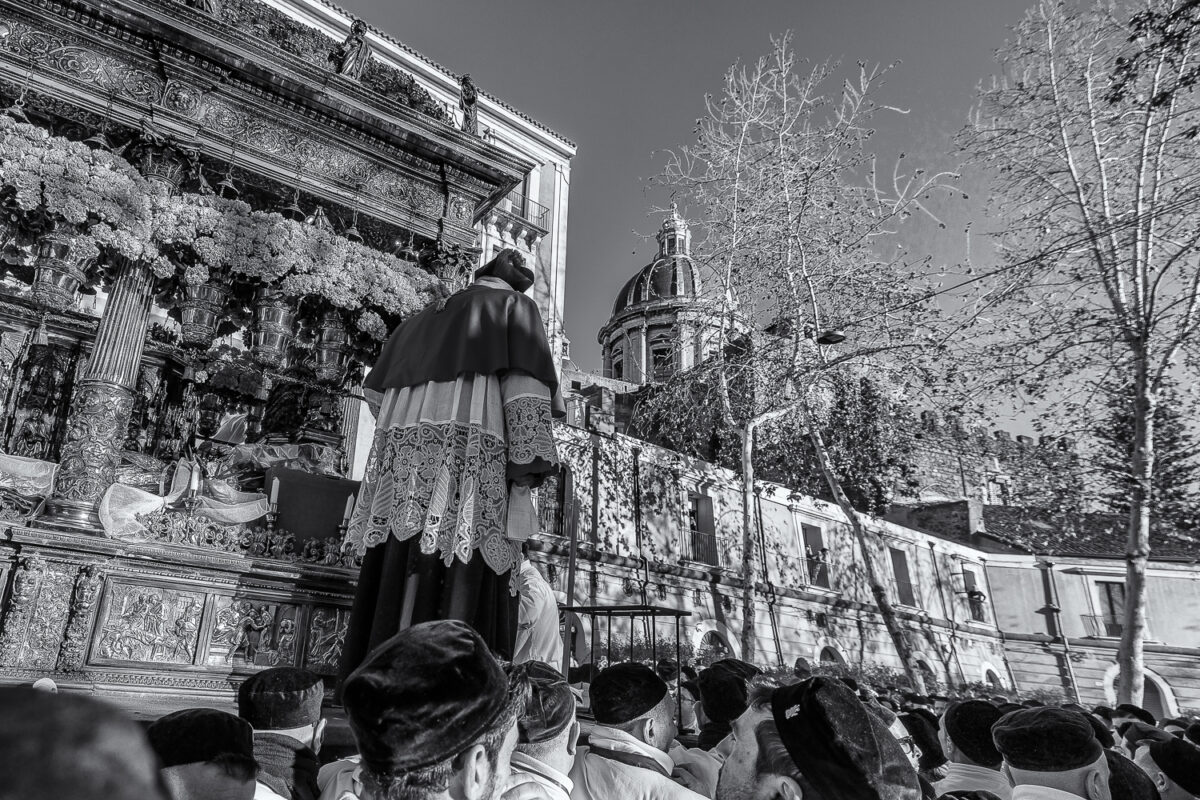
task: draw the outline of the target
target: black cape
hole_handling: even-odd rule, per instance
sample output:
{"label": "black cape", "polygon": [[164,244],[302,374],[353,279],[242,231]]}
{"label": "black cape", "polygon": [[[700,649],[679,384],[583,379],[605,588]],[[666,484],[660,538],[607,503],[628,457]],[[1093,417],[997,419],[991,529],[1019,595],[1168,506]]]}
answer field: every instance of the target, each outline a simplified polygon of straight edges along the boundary
{"label": "black cape", "polygon": [[552,396],[558,397],[558,379],[539,310],[533,298],[506,287],[500,279],[480,280],[450,297],[443,308],[428,307],[398,326],[383,347],[376,364],[364,382],[364,388],[378,392],[420,385],[431,381],[450,382],[467,373],[491,375],[519,369],[549,386]]}

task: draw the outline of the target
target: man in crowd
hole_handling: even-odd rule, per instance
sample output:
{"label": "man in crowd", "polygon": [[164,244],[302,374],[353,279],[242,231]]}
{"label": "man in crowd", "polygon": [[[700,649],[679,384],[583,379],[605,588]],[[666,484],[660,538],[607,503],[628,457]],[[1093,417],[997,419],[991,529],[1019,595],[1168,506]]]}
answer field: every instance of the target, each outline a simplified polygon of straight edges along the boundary
{"label": "man in crowd", "polygon": [[1012,788],[1007,779],[1000,771],[1002,758],[992,739],[992,727],[1003,715],[993,704],[982,700],[967,700],[951,704],[942,717],[939,738],[948,763],[945,778],[934,785],[939,796],[949,792],[974,791],[981,790],[991,792],[1003,800],[1011,800]]}
{"label": "man in crowd", "polygon": [[290,667],[276,667],[259,672],[243,682],[238,693],[238,714],[254,728],[253,749],[259,768],[255,800],[316,800],[319,794],[317,777],[320,766],[317,756],[322,743],[326,723],[321,714],[324,688],[320,677],[306,670]]}
{"label": "man in crowd", "polygon": [[518,612],[518,623],[513,663],[518,664],[530,661],[540,661],[559,669],[563,669],[563,644],[560,630],[558,604],[551,586],[528,557],[528,542],[522,545],[522,558],[518,578],[520,600]]}
{"label": "man in crowd", "polygon": [[576,706],[574,696],[564,676],[551,666],[536,660],[514,667],[524,672],[529,685],[529,698],[518,724],[518,741],[511,758],[513,773],[528,776],[543,788],[551,800],[569,800],[573,786],[569,773],[574,762],[579,729],[575,711]]}
{"label": "man in crowd", "polygon": [[735,721],[731,749],[722,767],[716,791],[716,800],[750,800],[758,798],[845,800],[919,800],[922,792],[915,772],[897,740],[890,733],[885,723],[862,704],[855,692],[836,679],[817,677],[779,688],[759,679],[750,686],[749,708]]}
{"label": "man in crowd", "polygon": [[1009,712],[992,727],[993,742],[1003,758],[1003,770],[1013,787],[1012,800],[1070,800],[1075,797],[1091,800],[1110,800],[1109,769],[1105,754],[1090,724],[1078,712],[1052,707],[1038,707]]}
{"label": "man in crowd", "polygon": [[168,800],[158,772],[158,764],[141,728],[117,709],[89,697],[67,694],[53,694],[29,687],[5,687],[0,689],[0,799],[11,800]]}
{"label": "man in crowd", "polygon": [[191,708],[172,713],[160,718],[147,728],[146,734],[161,764],[161,775],[172,800],[252,800],[255,794],[257,765],[253,755],[253,730],[247,722],[227,712],[205,708]]}
{"label": "man in crowd", "polygon": [[755,666],[736,659],[722,659],[701,671],[697,679],[700,696],[698,719],[700,724],[699,747],[705,750],[713,750],[732,731],[732,723],[747,709],[747,682],[761,672]]}
{"label": "man in crowd", "polygon": [[699,800],[703,797],[671,779],[674,763],[667,753],[676,735],[675,707],[665,682],[644,664],[622,663],[602,669],[591,686],[591,707],[597,725],[590,733],[588,747],[579,749],[569,777],[574,783],[572,800]]}
{"label": "man in crowd", "polygon": [[1139,748],[1133,760],[1153,781],[1162,800],[1193,800],[1200,795],[1200,748],[1178,738],[1167,741],[1155,742]]}
{"label": "man in crowd", "polygon": [[1152,713],[1138,706],[1131,704],[1121,704],[1117,706],[1112,715],[1112,721],[1115,728],[1126,722],[1133,721],[1137,721],[1152,727],[1156,726],[1156,719]]}
{"label": "man in crowd", "polygon": [[546,796],[531,778],[510,780],[510,759],[518,738],[517,722],[526,706],[528,683],[510,679],[480,636],[463,621],[449,620],[416,624],[381,644],[346,680],[342,695],[346,713],[360,750],[360,800],[431,800],[444,797],[454,800],[512,800]]}

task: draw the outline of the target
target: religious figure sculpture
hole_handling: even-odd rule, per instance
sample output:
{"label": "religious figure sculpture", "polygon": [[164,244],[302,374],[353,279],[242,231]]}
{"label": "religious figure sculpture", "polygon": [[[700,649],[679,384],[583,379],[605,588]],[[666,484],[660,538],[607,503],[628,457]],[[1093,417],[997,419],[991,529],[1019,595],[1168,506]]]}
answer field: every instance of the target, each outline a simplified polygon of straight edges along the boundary
{"label": "religious figure sculpture", "polygon": [[477,107],[478,91],[469,74],[463,74],[460,83],[460,109],[463,113],[462,130],[467,133],[478,136],[478,111]]}
{"label": "religious figure sculpture", "polygon": [[525,292],[533,285],[534,275],[519,253],[509,248],[478,270],[471,285],[405,321],[394,331],[364,385],[369,402],[378,402],[377,430],[360,495],[347,534],[346,546],[364,555],[341,666],[348,675],[376,645],[413,624],[436,619],[459,619],[473,626],[502,658],[512,658],[518,624],[520,545],[538,526],[529,491],[559,467],[550,418],[566,414],[538,306]]}
{"label": "religious figure sculpture", "polygon": [[345,41],[336,48],[329,58],[334,65],[337,73],[355,80],[360,79],[370,57],[371,48],[366,39],[367,25],[362,19],[356,19],[352,24],[351,30]]}

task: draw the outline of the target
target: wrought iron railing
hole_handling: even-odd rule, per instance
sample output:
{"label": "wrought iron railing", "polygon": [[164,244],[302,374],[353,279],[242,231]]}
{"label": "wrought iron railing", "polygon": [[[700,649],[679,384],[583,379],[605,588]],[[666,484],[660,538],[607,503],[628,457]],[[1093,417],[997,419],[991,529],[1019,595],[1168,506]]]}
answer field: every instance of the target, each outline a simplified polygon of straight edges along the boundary
{"label": "wrought iron railing", "polygon": [[1123,622],[1113,617],[1104,615],[1081,615],[1082,620],[1088,636],[1099,638],[1119,638],[1123,632]]}
{"label": "wrought iron railing", "polygon": [[500,204],[500,208],[524,219],[540,228],[545,229],[549,211],[547,207],[518,192],[511,192]]}
{"label": "wrought iron railing", "polygon": [[691,529],[691,559],[695,561],[713,566],[721,566],[719,551],[715,534],[693,529]]}

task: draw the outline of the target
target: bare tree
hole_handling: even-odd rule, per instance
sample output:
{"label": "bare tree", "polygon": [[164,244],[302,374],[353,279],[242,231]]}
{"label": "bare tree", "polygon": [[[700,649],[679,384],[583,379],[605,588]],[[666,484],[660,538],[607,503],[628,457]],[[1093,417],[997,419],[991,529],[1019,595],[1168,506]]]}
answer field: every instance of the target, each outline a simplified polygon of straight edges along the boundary
{"label": "bare tree", "polygon": [[973,283],[974,306],[985,311],[988,324],[978,327],[988,367],[985,378],[1074,414],[1066,427],[1087,427],[1079,415],[1098,414],[1106,402],[1101,387],[1116,382],[1131,385],[1133,426],[1130,471],[1134,488],[1128,522],[1125,615],[1118,657],[1120,702],[1141,703],[1143,683],[1143,642],[1146,626],[1146,568],[1151,549],[1151,493],[1157,461],[1153,443],[1166,379],[1195,356],[1200,308],[1200,174],[1196,159],[1197,97],[1187,92],[1169,92],[1198,61],[1195,46],[1142,58],[1140,69],[1122,78],[1121,91],[1114,92],[1114,67],[1132,54],[1133,13],[1147,9],[1168,14],[1182,0],[1141,0],[1115,5],[1104,0],[1089,8],[1047,1],[1029,12],[997,55],[1001,74],[981,90],[978,108],[964,136],[964,144],[980,163],[994,170],[994,203],[1004,223],[998,238],[1002,264]]}
{"label": "bare tree", "polygon": [[[922,198],[948,187],[949,175],[895,169],[882,177],[869,147],[871,117],[882,108],[871,97],[886,70],[858,64],[847,79],[838,64],[823,64],[801,72],[786,36],[774,40],[771,54],[750,65],[736,65],[727,73],[721,97],[707,97],[706,115],[696,123],[696,142],[671,154],[662,180],[698,215],[705,237],[695,252],[712,287],[708,298],[720,323],[716,355],[650,396],[639,413],[685,427],[710,424],[736,440],[742,483],[742,649],[747,659],[755,646],[757,552],[754,519],[756,436],[772,421],[800,417],[832,495],[845,514],[864,556],[864,567],[879,612],[912,682],[924,686],[879,568],[884,551],[842,489],[816,418],[826,396],[823,380],[839,370],[864,367],[911,377],[920,373],[920,358],[937,345],[944,330],[931,301],[933,292],[892,236],[903,219],[923,209]],[[847,330],[842,344],[833,331]]]}

